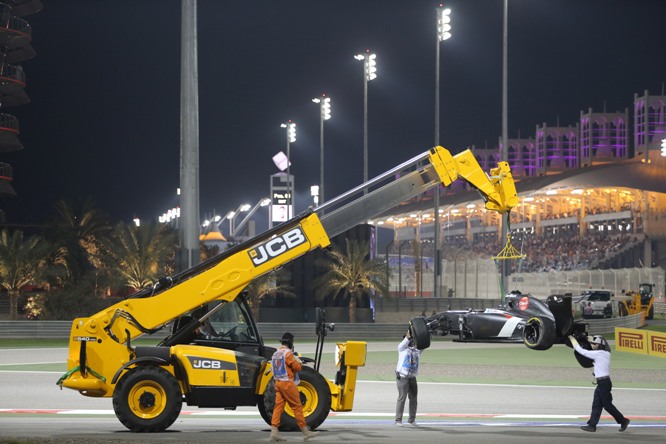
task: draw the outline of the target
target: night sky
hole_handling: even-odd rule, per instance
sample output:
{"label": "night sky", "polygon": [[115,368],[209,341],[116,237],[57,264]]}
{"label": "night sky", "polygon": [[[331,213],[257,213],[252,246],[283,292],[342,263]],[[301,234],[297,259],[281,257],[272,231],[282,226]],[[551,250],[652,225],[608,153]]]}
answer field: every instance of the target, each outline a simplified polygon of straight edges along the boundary
{"label": "night sky", "polygon": [[[325,123],[326,198],[331,198],[361,183],[363,174],[363,64],[352,57],[368,49],[377,54],[378,78],[369,83],[369,166],[370,178],[432,147],[434,140],[434,92],[437,1],[415,0],[342,0],[240,1],[198,0],[198,18],[200,129],[200,205],[202,218],[214,211],[222,215],[245,202],[253,204],[269,193],[269,176],[277,172],[271,157],[286,147],[286,135],[280,124],[290,119],[297,123],[297,141],[291,145],[292,172],[295,176],[298,212],[305,209],[310,186],[319,182],[319,107],[310,100],[324,93],[332,99],[332,119]],[[112,221],[151,220],[175,204],[179,177],[180,137],[180,0],[43,0],[43,11],[25,18],[32,26],[36,57],[23,63],[31,104],[1,110],[19,117],[24,150],[0,155],[0,160],[12,164],[18,199],[6,207],[8,222],[42,223],[52,214],[52,205],[61,197],[73,201],[91,197]],[[666,71],[666,0],[509,0],[509,138],[533,136],[537,125],[575,125],[582,110],[631,111],[634,93],[662,94]],[[456,153],[470,146],[495,148],[501,135],[503,0],[451,0],[453,37],[441,44],[441,144]]]}

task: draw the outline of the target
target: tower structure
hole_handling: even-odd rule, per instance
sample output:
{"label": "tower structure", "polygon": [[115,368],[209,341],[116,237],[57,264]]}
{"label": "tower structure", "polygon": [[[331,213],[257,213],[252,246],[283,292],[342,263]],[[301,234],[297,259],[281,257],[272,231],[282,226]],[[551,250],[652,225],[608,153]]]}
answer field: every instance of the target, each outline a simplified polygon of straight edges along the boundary
{"label": "tower structure", "polygon": [[594,113],[590,107],[587,113],[581,112],[579,138],[580,166],[588,166],[626,159],[628,155],[628,109],[623,113],[619,112],[613,113]]}
{"label": "tower structure", "polygon": [[[32,28],[23,17],[36,13],[42,9],[42,3],[38,0],[1,0],[0,5],[0,154],[24,149],[18,137],[20,132],[18,119],[11,114],[5,112],[5,108],[9,108],[29,103],[30,99],[25,91],[26,79],[21,63],[34,57],[35,52],[31,45],[32,37]],[[5,162],[0,162],[0,196],[14,196],[16,193],[12,185],[13,177],[13,170],[10,164]],[[0,207],[0,223],[5,222],[6,216],[4,209]]]}
{"label": "tower structure", "polygon": [[651,150],[660,150],[661,139],[666,138],[666,97],[662,90],[662,95],[650,95],[646,89],[644,95],[639,97],[638,94],[634,94],[634,148],[636,157],[640,151],[646,153]]}

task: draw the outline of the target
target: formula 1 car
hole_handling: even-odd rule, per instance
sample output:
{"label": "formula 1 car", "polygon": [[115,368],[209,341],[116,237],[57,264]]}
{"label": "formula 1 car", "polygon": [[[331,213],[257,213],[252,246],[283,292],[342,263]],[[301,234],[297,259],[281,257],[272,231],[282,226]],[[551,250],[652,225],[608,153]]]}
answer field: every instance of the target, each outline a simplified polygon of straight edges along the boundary
{"label": "formula 1 car", "polygon": [[471,342],[522,342],[529,348],[535,350],[547,350],[557,343],[567,344],[569,335],[580,337],[586,337],[586,324],[573,322],[571,296],[552,295],[544,302],[528,294],[511,294],[506,296],[506,305],[497,309],[473,310],[457,310],[440,312],[425,318],[413,319],[411,324],[415,331],[422,331],[425,327],[431,335],[458,335],[454,341]]}

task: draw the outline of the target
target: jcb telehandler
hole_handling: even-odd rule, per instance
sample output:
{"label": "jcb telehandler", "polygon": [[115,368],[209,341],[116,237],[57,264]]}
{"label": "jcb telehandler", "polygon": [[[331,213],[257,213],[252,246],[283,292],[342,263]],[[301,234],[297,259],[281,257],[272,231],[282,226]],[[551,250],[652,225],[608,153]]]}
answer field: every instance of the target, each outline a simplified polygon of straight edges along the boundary
{"label": "jcb telehandler", "polygon": [[654,288],[654,284],[646,283],[639,284],[639,291],[637,292],[627,291],[624,298],[620,298],[618,302],[618,314],[621,316],[633,315],[641,312],[645,313],[645,319],[650,320],[654,318],[654,302],[655,298],[653,292]]}
{"label": "jcb telehandler", "polygon": [[[67,372],[57,381],[60,386],[79,391],[85,397],[113,397],[113,408],[120,421],[133,432],[158,432],[167,429],[178,418],[183,401],[189,406],[228,408],[257,405],[263,418],[270,423],[274,402],[274,393],[270,358],[274,349],[265,346],[243,294],[244,288],[255,278],[278,268],[309,251],[330,246],[329,239],[440,184],[447,186],[460,177],[479,190],[487,209],[503,213],[509,212],[519,201],[508,163],[501,162],[486,175],[469,149],[454,156],[444,148],[436,147],[418,156],[324,204],[174,276],[162,278],[151,288],[140,290],[124,300],[89,317],[74,319],[71,329]],[[353,403],[358,367],[365,365],[366,343],[357,341],[338,342],[335,356],[338,370],[334,381],[328,381],[318,371],[321,349],[319,344],[314,367],[304,366],[299,387],[307,423],[313,430],[325,420],[329,411],[351,411]],[[133,346],[132,341],[139,336],[153,334],[170,325],[173,332],[156,346]],[[316,326],[322,346],[327,325],[320,315]],[[295,427],[292,411],[287,408],[282,421],[284,427]]]}

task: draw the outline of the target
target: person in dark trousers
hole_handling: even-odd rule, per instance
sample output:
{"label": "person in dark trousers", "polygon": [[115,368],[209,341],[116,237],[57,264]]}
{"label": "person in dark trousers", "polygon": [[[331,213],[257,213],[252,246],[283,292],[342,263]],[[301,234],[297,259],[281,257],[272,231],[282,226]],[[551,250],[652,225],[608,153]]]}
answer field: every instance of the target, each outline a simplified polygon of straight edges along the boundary
{"label": "person in dark trousers", "polygon": [[272,416],[271,427],[271,432],[269,442],[286,441],[286,439],[278,433],[281,416],[284,410],[285,402],[288,403],[292,410],[297,423],[303,434],[303,441],[319,436],[319,432],[310,431],[306,423],[300,399],[300,394],[297,387],[299,381],[298,374],[302,368],[301,360],[293,352],[294,335],[286,331],[281,338],[281,347],[272,355],[272,369],[275,382],[276,394],[275,405]]}
{"label": "person in dark trousers", "polygon": [[402,422],[405,403],[407,398],[409,398],[409,410],[408,423],[413,426],[417,426],[416,419],[418,390],[417,379],[420,356],[421,351],[415,347],[410,328],[398,346],[398,361],[396,369],[396,374],[398,394],[395,421],[395,426],[403,426]]}
{"label": "person in dark trousers", "polygon": [[581,426],[581,429],[588,432],[595,432],[603,409],[609,413],[620,426],[619,432],[622,432],[626,430],[630,422],[613,404],[613,398],[611,393],[612,387],[612,383],[610,377],[610,364],[611,358],[610,351],[605,340],[602,336],[594,336],[590,342],[592,350],[587,350],[581,347],[578,342],[573,336],[568,336],[575,351],[593,361],[593,369],[597,386],[595,390],[590,418],[585,426]]}

